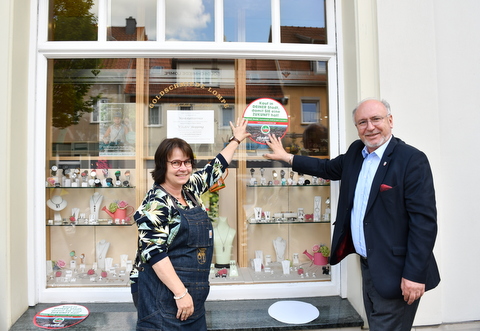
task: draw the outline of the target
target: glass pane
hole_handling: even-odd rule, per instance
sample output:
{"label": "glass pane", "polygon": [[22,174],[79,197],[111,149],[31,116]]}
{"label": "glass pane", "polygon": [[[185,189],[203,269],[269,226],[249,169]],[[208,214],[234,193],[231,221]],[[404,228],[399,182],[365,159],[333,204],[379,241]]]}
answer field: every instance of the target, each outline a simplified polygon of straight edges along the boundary
{"label": "glass pane", "polygon": [[[132,222],[115,224],[117,217],[107,211],[111,203],[121,199],[136,208],[152,183],[150,172],[153,168],[155,151],[163,138],[182,137],[192,146],[199,168],[223,149],[231,135],[230,121],[244,114],[245,106],[260,98],[273,99],[281,105],[289,116],[289,127],[282,139],[285,149],[290,153],[328,157],[328,87],[325,63],[313,61],[236,59],[210,59],[140,58],[136,59],[66,59],[50,60],[51,70],[47,134],[46,193],[47,206],[46,215],[48,234],[47,259],[53,261],[71,261],[69,254],[86,253],[84,275],[91,267],[97,257],[98,243],[104,240],[111,243],[114,272],[125,271],[124,275],[106,286],[126,286],[128,276],[118,257],[122,255],[134,256],[137,234]],[[235,154],[235,159],[245,161],[232,163],[226,185],[217,196],[204,195],[206,205],[216,220],[226,219],[233,229],[244,229],[245,222],[249,223],[246,236],[235,236],[229,261],[233,259],[242,270],[235,279],[211,279],[212,284],[229,282],[260,282],[330,280],[330,275],[323,273],[323,262],[314,263],[304,251],[313,255],[312,246],[321,244],[330,245],[329,203],[330,190],[328,182],[310,176],[293,173],[289,165],[263,159],[267,147],[247,138]],[[100,278],[64,276],[68,269],[75,269],[75,263],[64,269],[61,276],[55,277],[54,270],[48,272],[48,286],[89,286]],[[264,264],[272,272],[255,272],[251,262],[261,252]],[[283,275],[279,253],[296,264],[289,275]],[[71,231],[73,208],[78,209],[74,222],[78,225],[76,234]],[[245,192],[238,197],[238,185],[246,186]],[[128,241],[128,245],[118,245],[122,236]],[[95,203],[100,201],[95,193],[100,193],[103,200],[96,208]],[[304,270],[309,276],[302,276],[295,268]],[[313,123],[304,123],[303,112]],[[220,255],[215,255],[213,263],[217,263]],[[234,205],[222,201],[237,201]],[[68,208],[61,204],[68,200]]]}
{"label": "glass pane", "polygon": [[214,0],[166,0],[166,41],[214,41]]}
{"label": "glass pane", "polygon": [[136,230],[131,215],[138,205],[135,188],[140,184],[135,159],[137,153],[135,132],[137,126],[136,99],[136,59],[58,59],[49,61],[50,70],[47,120],[46,173],[46,228],[47,283],[47,287],[79,287],[86,286],[129,287],[129,271],[128,260],[135,256]]}
{"label": "glass pane", "polygon": [[[51,121],[50,135],[51,143],[51,157],[93,157],[113,155],[135,155],[134,143],[135,117],[135,60],[129,59],[58,59],[51,62],[53,66]],[[117,127],[114,131],[109,127],[113,124]]]}
{"label": "glass pane", "polygon": [[157,20],[157,0],[139,0],[135,1],[125,0],[111,0],[109,3],[109,14],[107,26],[107,39],[110,41],[152,41],[157,40],[156,32]]}
{"label": "glass pane", "polygon": [[245,0],[241,1],[235,0],[224,0],[224,27],[225,41],[232,42],[270,42],[271,22],[271,0]]}
{"label": "glass pane", "polygon": [[97,4],[98,0],[50,0],[49,31],[48,41],[93,41],[97,40],[97,29],[98,11]]}
{"label": "glass pane", "polygon": [[325,0],[281,0],[280,5],[281,3],[281,43],[296,43],[319,44],[326,44],[327,42],[326,38],[325,5]]}

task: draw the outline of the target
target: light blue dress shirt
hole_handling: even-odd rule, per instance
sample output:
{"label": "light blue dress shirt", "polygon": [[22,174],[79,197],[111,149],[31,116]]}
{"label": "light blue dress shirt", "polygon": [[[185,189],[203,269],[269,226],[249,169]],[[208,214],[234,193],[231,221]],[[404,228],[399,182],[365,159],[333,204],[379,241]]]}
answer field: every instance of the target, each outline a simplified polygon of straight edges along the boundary
{"label": "light blue dress shirt", "polygon": [[367,252],[364,233],[364,226],[363,222],[369,197],[372,183],[377,170],[384,153],[390,141],[391,136],[388,141],[371,153],[368,153],[366,145],[362,151],[364,159],[360,173],[357,182],[354,198],[354,203],[351,214],[351,229],[353,242],[356,252],[362,256],[367,258]]}

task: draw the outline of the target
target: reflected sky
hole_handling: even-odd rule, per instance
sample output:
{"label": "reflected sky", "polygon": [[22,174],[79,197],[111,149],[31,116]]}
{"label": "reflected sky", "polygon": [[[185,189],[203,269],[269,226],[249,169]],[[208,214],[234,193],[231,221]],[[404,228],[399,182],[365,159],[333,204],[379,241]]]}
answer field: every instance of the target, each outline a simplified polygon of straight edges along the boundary
{"label": "reflected sky", "polygon": [[[166,0],[166,40],[199,41],[214,41],[214,0]],[[224,0],[224,41],[231,41],[267,42],[269,37],[271,22],[271,0]],[[109,7],[110,13],[107,24],[109,26],[125,26],[126,19],[130,16],[135,18],[138,26],[145,26],[149,40],[156,40],[157,9],[155,0],[109,0]],[[281,26],[320,27],[325,27],[324,0],[280,0],[281,12]]]}

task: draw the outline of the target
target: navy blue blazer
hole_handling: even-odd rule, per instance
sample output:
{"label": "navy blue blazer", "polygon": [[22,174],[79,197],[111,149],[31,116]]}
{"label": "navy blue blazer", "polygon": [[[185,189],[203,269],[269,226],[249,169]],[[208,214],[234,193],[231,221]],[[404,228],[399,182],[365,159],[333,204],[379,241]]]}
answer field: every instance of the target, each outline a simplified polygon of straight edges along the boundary
{"label": "navy blue blazer", "polygon": [[[425,284],[425,289],[429,290],[437,286],[440,281],[439,271],[432,251],[434,246],[437,233],[437,220],[435,194],[432,173],[427,157],[424,153],[393,136],[385,151],[373,181],[364,219],[364,229],[368,261],[374,286],[383,298],[402,298],[400,285],[402,277],[412,281]],[[332,241],[330,263],[333,265],[339,263],[344,257],[355,252],[351,235],[351,213],[356,185],[363,161],[362,150],[365,146],[360,139],[351,144],[346,153],[330,160],[301,156],[294,156],[292,169],[298,172],[332,180],[341,180],[337,213]]]}

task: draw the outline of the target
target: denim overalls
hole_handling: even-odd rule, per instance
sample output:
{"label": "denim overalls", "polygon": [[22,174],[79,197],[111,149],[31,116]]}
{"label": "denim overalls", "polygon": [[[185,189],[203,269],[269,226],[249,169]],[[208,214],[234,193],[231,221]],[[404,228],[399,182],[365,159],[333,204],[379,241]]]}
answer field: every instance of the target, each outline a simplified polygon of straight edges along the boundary
{"label": "denim overalls", "polygon": [[177,308],[173,293],[162,283],[148,263],[142,264],[143,270],[139,272],[138,281],[138,313],[137,330],[160,330],[164,331],[177,330],[207,331],[204,304],[209,292],[209,276],[210,266],[213,254],[213,229],[212,224],[207,214],[198,204],[195,198],[187,192],[196,207],[188,209],[177,208],[181,217],[181,221],[179,231],[168,249],[168,255],[176,272],[192,297],[194,305],[194,313],[184,322],[176,318]]}

